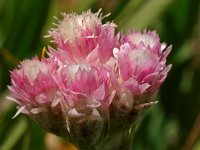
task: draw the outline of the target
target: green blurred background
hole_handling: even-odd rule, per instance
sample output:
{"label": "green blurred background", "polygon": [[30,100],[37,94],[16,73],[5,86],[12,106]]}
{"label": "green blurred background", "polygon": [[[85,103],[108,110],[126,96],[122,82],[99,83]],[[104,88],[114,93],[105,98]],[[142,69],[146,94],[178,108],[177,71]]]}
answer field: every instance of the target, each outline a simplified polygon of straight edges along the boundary
{"label": "green blurred background", "polygon": [[[177,150],[181,149],[190,150],[200,150],[200,13],[199,8],[200,4],[200,0],[0,0],[0,150],[37,150],[47,149],[45,145],[47,136],[44,130],[39,127],[27,117],[21,115],[14,119],[11,119],[16,111],[15,105],[5,99],[5,95],[9,95],[7,87],[10,81],[9,75],[9,71],[16,67],[19,61],[37,55],[41,56],[41,51],[43,47],[49,44],[49,39],[42,38],[52,26],[52,22],[54,22],[53,16],[61,16],[58,12],[63,11],[68,13],[72,12],[80,12],[90,8],[94,12],[101,8],[105,14],[111,12],[110,16],[103,21],[112,20],[118,25],[117,30],[140,29],[152,29],[157,31],[161,37],[161,41],[173,45],[173,49],[168,59],[168,64],[172,62],[173,66],[165,82],[160,89],[158,96],[159,103],[150,109],[141,124],[137,127],[137,131],[133,143],[134,150]],[[67,145],[64,149],[70,149]]]}

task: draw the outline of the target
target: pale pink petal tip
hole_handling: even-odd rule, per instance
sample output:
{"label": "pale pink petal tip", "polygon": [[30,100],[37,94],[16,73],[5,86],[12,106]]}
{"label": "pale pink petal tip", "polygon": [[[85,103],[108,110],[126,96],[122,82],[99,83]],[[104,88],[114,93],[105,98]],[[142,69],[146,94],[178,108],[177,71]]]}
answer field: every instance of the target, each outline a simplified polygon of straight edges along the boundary
{"label": "pale pink petal tip", "polygon": [[141,104],[139,104],[135,106],[134,107],[135,110],[141,110],[147,107],[149,107],[158,103],[158,101],[154,101],[156,102],[149,102]]}

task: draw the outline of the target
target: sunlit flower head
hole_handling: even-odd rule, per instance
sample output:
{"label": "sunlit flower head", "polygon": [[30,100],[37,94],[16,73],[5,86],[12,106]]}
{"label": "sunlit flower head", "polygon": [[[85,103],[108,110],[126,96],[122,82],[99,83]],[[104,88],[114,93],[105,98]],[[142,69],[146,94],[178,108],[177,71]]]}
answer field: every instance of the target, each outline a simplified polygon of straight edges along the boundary
{"label": "sunlit flower head", "polygon": [[112,50],[116,42],[117,38],[114,37],[116,24],[108,22],[104,24],[102,23],[102,19],[106,17],[101,15],[101,10],[95,14],[90,11],[83,12],[81,15],[75,13],[71,14],[67,14],[63,13],[63,19],[57,22],[55,29],[54,27],[49,31],[49,35],[53,38],[53,40],[57,45],[58,52],[51,48],[51,53],[57,56],[58,60],[66,64],[77,63],[89,62],[93,62],[97,61],[104,62],[110,58],[112,54]]}

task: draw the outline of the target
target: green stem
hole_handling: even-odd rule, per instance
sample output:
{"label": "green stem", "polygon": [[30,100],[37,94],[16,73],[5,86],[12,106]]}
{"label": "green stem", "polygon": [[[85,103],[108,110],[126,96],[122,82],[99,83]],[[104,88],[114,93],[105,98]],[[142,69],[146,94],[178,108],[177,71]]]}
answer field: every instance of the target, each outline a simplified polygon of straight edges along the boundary
{"label": "green stem", "polygon": [[118,146],[116,150],[121,150],[122,149],[127,150],[131,150],[131,140],[129,131],[125,131],[125,132],[121,134],[120,139],[120,141]]}
{"label": "green stem", "polygon": [[79,146],[79,150],[97,150],[96,146],[94,146],[90,145],[90,146],[85,145],[80,147]]}
{"label": "green stem", "polygon": [[128,130],[125,131],[120,133],[119,134],[108,137],[104,143],[98,147],[98,150],[104,149],[115,150],[132,150],[132,132],[131,132]]}

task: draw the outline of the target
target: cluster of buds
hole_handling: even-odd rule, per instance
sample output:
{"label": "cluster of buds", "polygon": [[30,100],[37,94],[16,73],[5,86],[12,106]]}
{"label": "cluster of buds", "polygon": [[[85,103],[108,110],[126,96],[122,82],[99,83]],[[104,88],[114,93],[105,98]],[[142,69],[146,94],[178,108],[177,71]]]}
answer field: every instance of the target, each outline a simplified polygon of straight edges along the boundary
{"label": "cluster of buds", "polygon": [[26,114],[48,131],[64,138],[79,147],[85,149],[91,149],[102,142],[110,134],[129,129],[134,123],[140,111],[156,103],[155,99],[155,95],[158,89],[165,79],[172,65],[166,66],[166,58],[170,52],[171,46],[167,48],[165,43],[161,43],[159,38],[155,31],[131,31],[126,34],[119,33],[115,34],[116,25],[112,22],[102,23],[103,16],[100,11],[96,13],[87,10],[80,15],[76,14],[67,14],[63,13],[63,19],[58,21],[50,31],[48,35],[56,45],[55,49],[49,46],[47,52],[49,58],[44,58],[44,49],[41,60],[36,57],[30,60],[24,60],[16,69],[11,72],[11,84],[9,88],[13,96],[7,98],[17,103],[18,111],[14,117],[21,113]]}

